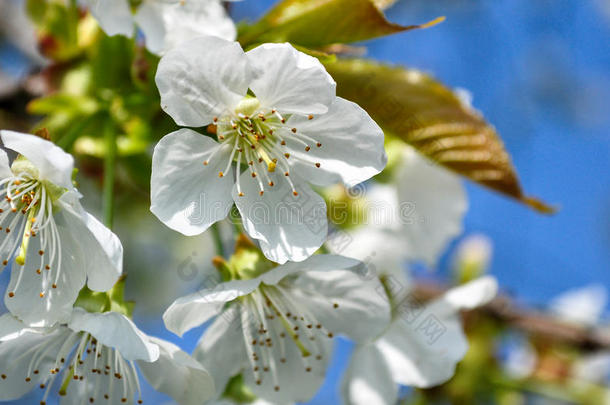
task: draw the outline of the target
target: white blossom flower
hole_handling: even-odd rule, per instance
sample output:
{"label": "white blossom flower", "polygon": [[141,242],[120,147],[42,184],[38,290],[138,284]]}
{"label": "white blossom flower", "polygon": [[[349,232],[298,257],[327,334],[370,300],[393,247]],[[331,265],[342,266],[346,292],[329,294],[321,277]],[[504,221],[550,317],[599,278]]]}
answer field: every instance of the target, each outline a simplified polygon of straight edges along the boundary
{"label": "white blossom flower", "polygon": [[388,325],[390,316],[389,303],[378,279],[362,279],[362,262],[334,255],[316,255],[300,263],[291,262],[259,275],[246,269],[242,270],[243,279],[233,280],[179,299],[165,312],[164,319],[167,328],[180,335],[188,330],[216,317],[202,337],[194,355],[206,368],[212,370],[218,392],[222,393],[229,379],[242,373],[246,384],[256,396],[274,403],[302,402],[311,398],[322,383],[331,350],[332,337],[336,334],[343,334],[357,342],[363,343],[381,334]]}
{"label": "white blossom flower", "polygon": [[196,235],[227,215],[234,201],[239,210],[247,233],[258,241],[267,258],[279,263],[304,260],[319,248],[327,236],[326,204],[310,185],[325,186],[342,182],[350,186],[368,179],[382,170],[386,162],[382,131],[360,106],[335,96],[335,83],[317,59],[297,51],[290,44],[265,44],[245,53],[238,44],[208,37],[185,43],[164,56],[159,65],[156,81],[161,94],[162,107],[179,125],[197,127],[215,123],[218,142],[189,129],[181,129],[164,137],[154,149],[151,187],[151,211],[169,227],[186,235]]}
{"label": "white blossom flower", "polygon": [[467,209],[467,198],[459,177],[428,161],[410,147],[403,147],[399,153],[401,163],[392,182],[388,184],[375,184],[367,188],[365,197],[366,223],[354,230],[347,230],[347,242],[334,241],[332,237],[327,244],[332,252],[364,261],[377,271],[378,275],[402,273],[406,261],[413,262],[422,261],[429,265],[434,265],[450,241],[462,232],[462,222]]}
{"label": "white blossom flower", "polygon": [[144,0],[136,7],[134,15],[129,0],[85,0],[89,7],[92,14],[97,20],[104,31],[109,35],[122,35],[130,37],[134,35],[136,25],[141,29],[145,37],[146,47],[155,54],[161,54],[182,42],[204,35],[216,36],[228,40],[234,40],[236,36],[236,27],[227,13],[221,0]]}
{"label": "white blossom flower", "polygon": [[390,405],[398,402],[398,385],[414,386],[424,388],[440,384],[448,380],[454,374],[456,364],[466,355],[468,344],[462,330],[459,311],[465,309],[471,309],[487,303],[497,294],[497,283],[494,278],[487,276],[450,290],[441,297],[422,307],[412,307],[408,297],[400,304],[395,318],[387,332],[373,343],[359,346],[355,350],[342,383],[342,393],[345,403],[351,405]]}
{"label": "white blossom flower", "polygon": [[19,398],[39,386],[43,391],[41,405],[45,404],[52,390],[57,390],[61,396],[61,405],[89,403],[130,404],[143,402],[136,365],[149,383],[157,390],[169,394],[179,405],[198,405],[214,395],[213,380],[200,364],[171,343],[144,335],[129,318],[116,312],[90,313],[76,307],[69,322],[49,328],[29,328],[8,314],[0,317],[0,400],[10,400]]}
{"label": "white blossom flower", "polygon": [[496,293],[497,285],[494,279],[487,277],[450,291],[428,305],[422,306],[410,296],[411,282],[405,271],[405,262],[422,261],[429,265],[435,264],[449,242],[461,232],[463,218],[467,208],[465,192],[458,177],[429,162],[410,147],[403,147],[400,153],[401,163],[391,184],[376,184],[369,188],[365,197],[367,202],[366,225],[349,232],[348,243],[334,244],[332,238],[328,244],[332,251],[361,260],[369,264],[370,275],[382,278],[386,291],[392,296],[393,321],[389,329],[376,341],[356,348],[342,386],[344,401],[349,404],[383,405],[396,403],[398,399],[398,384],[427,387],[441,383],[452,376],[456,365],[466,353],[467,342],[461,330],[459,310],[486,304]]}
{"label": "white blossom flower", "polygon": [[79,202],[81,196],[72,184],[73,158],[52,143],[35,136],[7,131],[0,131],[4,147],[20,154],[10,166],[7,153],[0,149],[0,257],[3,267],[11,264],[11,278],[4,301],[10,312],[26,323],[41,326],[47,326],[70,316],[72,306],[85,282],[94,291],[106,291],[113,286],[122,272],[122,247],[118,238],[91,215],[84,211]]}
{"label": "white blossom flower", "polygon": [[589,326],[594,326],[599,323],[608,301],[608,292],[605,286],[601,284],[593,284],[569,290],[552,299],[549,305],[550,311],[562,321]]}
{"label": "white blossom flower", "polygon": [[[549,311],[560,320],[564,322],[584,327],[594,328],[608,323],[604,316],[608,299],[608,290],[603,284],[592,284],[568,290],[553,298],[549,304]],[[573,374],[576,379],[601,384],[606,382],[610,373],[610,350],[602,350],[597,352],[586,354],[576,359],[573,369]]]}

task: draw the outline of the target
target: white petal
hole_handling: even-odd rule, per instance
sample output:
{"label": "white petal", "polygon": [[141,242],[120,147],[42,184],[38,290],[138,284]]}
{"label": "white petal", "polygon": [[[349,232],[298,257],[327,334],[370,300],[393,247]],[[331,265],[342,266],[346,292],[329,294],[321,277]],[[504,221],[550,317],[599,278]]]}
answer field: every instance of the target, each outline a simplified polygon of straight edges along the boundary
{"label": "white petal", "polygon": [[132,37],[135,31],[131,12],[128,0],[85,0],[89,7],[91,14],[95,17],[99,24],[106,34],[110,36],[117,35],[122,35]]}
{"label": "white petal", "polygon": [[367,271],[363,263],[358,260],[336,255],[324,254],[318,254],[310,257],[304,261],[300,262],[289,262],[275,268],[260,276],[259,278],[264,284],[271,285],[276,284],[283,279],[293,274],[301,272],[316,271],[323,272],[340,269],[353,271],[362,274]]}
{"label": "white petal", "polygon": [[[277,382],[273,377],[273,373],[270,368],[269,372],[263,373],[261,384],[256,384],[256,377],[252,369],[244,370],[244,380],[256,396],[277,404],[296,402],[300,403],[309,401],[319,389],[323,382],[332,351],[332,339],[323,339],[317,343],[318,351],[305,359],[299,347],[289,340],[285,344],[285,351],[283,356],[281,350],[276,347],[270,353],[276,368]],[[272,322],[267,337],[277,344],[281,339],[280,334],[286,331],[284,326],[279,322]],[[251,323],[250,337],[258,330],[259,326]],[[242,344],[251,344],[248,337],[244,335]],[[280,361],[285,356],[285,362]],[[277,392],[275,386],[280,387]],[[317,356],[321,356],[318,360]]]}
{"label": "white petal", "polygon": [[118,237],[78,204],[74,206],[63,204],[63,210],[56,217],[58,226],[71,234],[78,243],[76,246],[65,245],[70,242],[62,241],[62,245],[69,249],[75,256],[79,251],[85,265],[84,269],[88,277],[87,284],[93,291],[106,291],[113,287],[122,273],[123,247]]}
{"label": "white petal", "polygon": [[[399,207],[396,186],[374,183],[365,189],[366,194],[363,199],[365,206],[366,221],[363,225],[352,230],[351,228],[338,230],[330,235],[326,245],[333,253],[355,258],[364,262],[368,265],[369,273],[380,275],[388,274],[400,276],[404,275],[404,265],[409,256],[405,241],[400,232],[402,228],[397,219],[399,215]],[[350,216],[345,216],[345,221],[351,220]]]}
{"label": "white petal", "polygon": [[[74,381],[68,384],[66,394],[60,397],[60,405],[82,405],[86,401],[90,401],[90,397],[94,399],[93,403],[122,404],[133,405],[137,387],[133,378],[133,374],[125,372],[125,370],[119,372],[125,375],[118,381],[114,376],[115,369],[106,370],[110,374],[106,375],[100,373],[92,372],[100,365],[111,365],[113,368],[115,363],[114,355],[115,351],[111,353],[107,350],[102,350],[99,357],[93,356],[86,356],[79,368],[79,373],[85,378],[80,381]],[[131,382],[125,388],[124,385],[127,381]],[[120,356],[120,352],[116,355]]]}
{"label": "white petal", "polygon": [[[393,184],[385,184],[373,182],[370,187],[366,188],[367,211],[367,225],[386,230],[401,230],[401,224],[398,220],[400,213],[400,205],[397,187]],[[359,190],[354,190],[351,192],[356,192]]]}
{"label": "white petal", "polygon": [[8,341],[16,339],[25,334],[34,333],[42,333],[44,329],[31,328],[27,327],[24,323],[20,321],[11,314],[5,314],[0,317],[0,342]]}
{"label": "white petal", "polygon": [[[11,279],[5,297],[5,303],[10,312],[28,325],[43,326],[50,326],[57,322],[65,322],[70,316],[73,304],[78,296],[79,292],[85,284],[86,278],[87,257],[80,247],[80,242],[72,232],[72,228],[64,226],[65,222],[59,219],[65,214],[61,211],[56,215],[59,235],[61,242],[61,266],[53,266],[48,272],[41,264],[41,260],[38,252],[41,248],[40,244],[41,240],[39,236],[30,239],[24,267],[13,263],[11,271]],[[58,270],[60,274],[59,279],[55,281]],[[52,283],[56,283],[57,288],[52,288]],[[14,293],[13,297],[9,296],[10,292]],[[20,275],[21,280],[16,288]],[[41,270],[42,274],[38,274],[37,270]]]}
{"label": "white petal", "polygon": [[72,177],[74,165],[74,161],[72,156],[50,142],[34,135],[19,133],[11,131],[0,131],[0,135],[5,147],[13,150],[24,156],[33,164],[38,168],[40,179],[44,180],[48,180],[56,185],[69,189],[73,188],[72,181]]}
{"label": "white petal", "polygon": [[332,236],[326,244],[332,252],[363,261],[367,264],[369,273],[378,275],[389,274],[399,274],[403,272],[404,268],[404,263],[407,257],[404,248],[404,241],[397,237],[395,233],[368,225],[352,231],[349,230],[341,231],[341,235],[336,235]]}
{"label": "white petal", "polygon": [[390,325],[390,306],[384,289],[376,276],[371,276],[364,272],[337,269],[333,270],[320,271],[312,270],[300,274],[293,282],[294,289],[293,293],[302,305],[308,307],[322,325],[332,333],[343,334],[360,344],[377,337]]}
{"label": "white petal", "polygon": [[[229,146],[223,146],[211,139],[188,129],[181,129],[166,136],[155,146],[153,157],[151,183],[151,211],[167,226],[188,236],[200,234],[215,222],[226,217],[232,206],[231,190],[234,182],[232,168],[220,178],[218,173],[225,170],[231,150]],[[214,155],[208,165],[203,165],[215,151],[225,148]]]}
{"label": "white petal", "polygon": [[220,1],[194,1],[182,2],[176,1],[172,2],[145,2],[139,8],[135,16],[135,20],[144,33],[147,47],[153,53],[160,54],[186,41],[199,37],[209,35],[219,37],[231,41],[236,38],[236,28]]}
{"label": "white petal", "polygon": [[246,94],[252,78],[252,72],[244,52],[237,42],[231,42],[210,36],[197,38],[183,43],[169,51],[161,60],[157,68],[156,83],[161,95],[161,106],[180,126],[200,127],[211,123],[214,117],[231,108],[235,107]]}
{"label": "white petal", "polygon": [[301,261],[312,255],[323,243],[326,239],[328,230],[326,211],[326,205],[323,199],[306,184],[300,182],[296,177],[292,178],[295,184],[298,195],[294,196],[291,187],[282,174],[269,173],[269,177],[276,184],[271,188],[264,182],[265,190],[264,195],[260,196],[259,184],[256,179],[252,178],[250,172],[246,171],[240,177],[241,188],[244,196],[239,196],[235,187],[233,191],[233,198],[243,220],[244,227],[250,236],[259,240],[261,249],[266,257],[273,261],[281,264],[287,261]]}
{"label": "white petal", "polygon": [[165,48],[165,40],[167,33],[167,28],[164,23],[163,12],[173,11],[177,4],[176,3],[154,2],[143,2],[138,8],[134,18],[136,23],[143,33],[145,37],[146,48],[151,52],[158,55],[162,54]]}
{"label": "white petal", "polygon": [[298,51],[289,44],[264,44],[246,52],[251,65],[261,74],[250,83],[250,87],[263,106],[277,109],[283,113],[318,114],[327,112],[336,95],[336,83],[328,73],[318,59]]}
{"label": "white petal", "polygon": [[187,2],[181,6],[181,11],[174,14],[172,27],[176,27],[176,30],[170,30],[167,40],[167,45],[168,49],[188,39],[206,35],[218,37],[230,41],[234,41],[237,35],[237,31],[234,23],[228,14],[224,3],[220,1],[204,1],[202,2]]}
{"label": "white petal", "polygon": [[413,149],[409,148],[405,152],[403,160],[404,165],[397,177],[398,194],[400,203],[400,221],[403,226],[403,232],[407,240],[407,246],[412,260],[421,260],[430,265],[434,265],[449,242],[462,232],[462,221],[467,209],[467,201],[464,189],[459,178],[418,155]]}
{"label": "white petal", "polygon": [[[286,403],[274,403],[267,401],[263,399],[257,399],[250,403],[250,405],[294,405],[293,401]],[[223,398],[218,400],[207,403],[206,405],[239,405],[238,403],[233,401],[234,400],[226,399]]]}
{"label": "white petal", "polygon": [[488,302],[496,295],[497,283],[492,277],[484,277],[460,287],[452,289],[439,299],[420,309],[416,307],[400,313],[400,318],[392,324],[392,328],[376,343],[390,366],[395,380],[401,384],[422,387],[428,387],[440,384],[448,380],[454,374],[456,364],[466,355],[468,344],[463,333],[459,313],[460,309],[470,309]]}
{"label": "white petal", "polygon": [[450,290],[430,305],[440,307],[448,307],[447,311],[452,310],[457,311],[471,309],[487,304],[496,296],[498,289],[498,285],[496,279],[491,276],[485,276]]}
{"label": "white petal", "polygon": [[121,314],[113,312],[99,313],[89,313],[80,308],[74,308],[68,327],[77,332],[84,331],[89,333],[103,345],[118,350],[121,355],[127,360],[142,360],[150,362],[156,361],[159,357],[159,346],[151,342],[149,337],[139,330],[135,324],[128,318]]}
{"label": "white petal", "polygon": [[139,368],[146,379],[156,390],[168,394],[180,405],[198,405],[213,397],[215,393],[213,380],[209,373],[196,361],[173,344],[163,340],[151,337],[151,341],[159,346],[160,350],[159,359],[153,363],[142,361],[138,361]]}
{"label": "white petal", "polygon": [[600,284],[594,284],[583,287],[569,290],[554,298],[549,305],[550,311],[563,320],[592,326],[599,322],[601,315],[606,307],[608,297],[608,293],[605,287]]}
{"label": "white petal", "polygon": [[[57,338],[63,331],[56,331],[49,334],[29,333],[24,334],[15,339],[0,343],[0,376],[0,401],[14,400],[21,397],[38,386],[40,380],[48,375],[44,371],[51,369],[55,361],[55,357],[63,341]],[[31,381],[26,382],[27,373],[33,358],[36,353],[44,354],[38,367],[41,373],[30,375]]]}
{"label": "white petal", "polygon": [[375,343],[377,347],[383,355],[392,373],[394,381],[400,384],[425,388],[441,384],[453,376],[456,364],[464,357],[469,346],[461,329],[460,319],[455,315],[446,317],[438,317],[427,308],[417,319],[410,323],[399,321],[393,323],[389,331]]}
{"label": "white petal", "polygon": [[[356,104],[341,98],[337,97],[325,115],[315,115],[311,120],[306,116],[294,115],[286,122],[289,127],[297,128],[298,132],[294,137],[286,137],[286,141],[293,157],[289,161],[301,177],[314,184],[325,186],[341,182],[350,187],[369,179],[383,170],[387,162],[387,158],[384,148],[384,135],[381,129],[364,110]],[[306,152],[301,143],[297,143],[294,139],[299,137],[299,132],[322,144],[318,147],[312,144],[310,150]],[[316,163],[320,163],[320,168],[316,167]]]}
{"label": "white petal", "polygon": [[[52,268],[48,272],[43,269],[38,254],[40,247],[40,238],[31,238],[25,265],[22,269],[15,264],[11,276],[11,282],[7,291],[15,293],[14,297],[6,296],[5,301],[11,312],[27,323],[42,326],[69,319],[73,304],[88,275],[90,288],[99,291],[104,291],[112,287],[120,275],[122,263],[122,248],[117,237],[86,212],[78,205],[74,207],[63,204],[61,210],[55,214],[54,219],[57,225],[58,235],[61,242],[61,265],[57,268],[57,262],[51,263]],[[15,288],[21,272],[22,279],[19,283],[19,288]],[[57,288],[50,288],[53,283],[57,284]],[[43,275],[37,274],[41,268]],[[60,275],[56,282],[58,270]],[[40,297],[41,292],[44,296]]]}
{"label": "white petal", "polygon": [[214,380],[218,397],[223,393],[230,378],[238,374],[247,362],[247,353],[244,344],[239,311],[239,304],[230,307],[221,313],[207,329],[202,336],[192,356],[203,365],[206,369],[211,371]]}
{"label": "white petal", "polygon": [[232,301],[241,296],[248,294],[258,287],[260,283],[260,279],[254,279],[250,280],[236,280],[219,284],[214,288],[202,290],[187,296],[177,299],[166,311],[163,316],[166,328],[176,334],[181,336],[189,330],[202,324],[218,314],[226,303]]}
{"label": "white petal", "polygon": [[11,170],[7,153],[4,150],[0,149],[0,179],[4,179],[9,177],[13,177],[13,174]]}
{"label": "white petal", "polygon": [[393,405],[397,403],[398,399],[398,385],[393,381],[392,376],[383,356],[377,349],[375,345],[370,344],[365,346],[357,347],[352,355],[348,368],[343,378],[341,389],[344,402],[345,405]]}

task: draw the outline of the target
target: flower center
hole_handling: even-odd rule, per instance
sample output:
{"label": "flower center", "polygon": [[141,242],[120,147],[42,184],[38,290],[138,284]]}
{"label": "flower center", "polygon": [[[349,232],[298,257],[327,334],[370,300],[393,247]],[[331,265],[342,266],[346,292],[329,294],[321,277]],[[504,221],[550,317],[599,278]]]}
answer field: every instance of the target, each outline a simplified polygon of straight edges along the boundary
{"label": "flower center", "polygon": [[[77,332],[72,331],[65,327],[61,327],[39,339],[12,362],[18,369],[5,371],[6,373],[15,372],[25,376],[25,381],[34,384],[39,384],[40,388],[46,390],[40,404],[44,405],[53,386],[58,386],[59,395],[63,396],[67,394],[69,389],[79,389],[70,385],[82,384],[86,386],[85,392],[89,397],[89,402],[94,403],[96,399],[105,399],[107,403],[127,403],[129,398],[133,398],[137,391],[138,397],[138,403],[142,404],[140,385],[138,375],[133,362],[127,361],[115,350],[99,344],[96,339],[87,333]],[[19,367],[25,357],[31,357],[26,370]],[[11,374],[1,374],[0,378],[5,379]]]}
{"label": "flower center", "polygon": [[[236,184],[239,197],[244,195],[240,183],[240,175],[242,164],[248,167],[252,179],[257,182],[260,196],[276,185],[269,174],[278,171],[283,172],[285,181],[289,184],[294,196],[299,196],[290,177],[291,160],[302,159],[293,155],[291,151],[303,149],[307,153],[313,148],[321,148],[322,144],[314,139],[299,132],[297,128],[288,125],[289,115],[284,116],[273,108],[269,109],[261,107],[259,100],[252,97],[246,97],[238,105],[233,113],[214,118],[218,140],[222,145],[203,164],[208,165],[216,153],[229,147],[231,151],[225,170],[218,173],[219,177],[223,177],[235,161],[237,168]],[[309,120],[314,119],[314,115],[308,115]],[[321,163],[315,162],[315,166],[319,168]]]}
{"label": "flower center", "polygon": [[[290,364],[290,367],[303,367],[307,373],[312,372],[315,365],[313,360],[318,361],[322,360],[326,354],[324,339],[333,338],[333,333],[327,330],[306,307],[297,304],[291,297],[290,290],[280,285],[262,285],[259,289],[243,298],[241,316],[242,328],[255,383],[261,386],[266,374],[270,373],[275,391],[280,391],[278,375],[285,364],[296,359],[289,354],[298,353],[299,365]],[[333,308],[338,308],[338,304],[333,304]]]}
{"label": "flower center", "polygon": [[[14,176],[0,181],[0,230],[6,234],[0,244],[0,260],[3,266],[7,266],[10,260],[14,257],[16,262],[19,266],[25,266],[26,260],[35,260],[34,251],[38,252],[40,261],[35,271],[41,278],[40,298],[44,298],[48,293],[50,289],[56,289],[60,278],[61,264],[61,242],[57,226],[53,217],[53,204],[63,193],[62,189],[33,177],[34,172],[25,164],[21,162],[16,166],[23,169]],[[21,269],[13,290],[8,293],[9,298],[13,298],[20,285],[24,270]],[[16,165],[12,164],[14,172]]]}

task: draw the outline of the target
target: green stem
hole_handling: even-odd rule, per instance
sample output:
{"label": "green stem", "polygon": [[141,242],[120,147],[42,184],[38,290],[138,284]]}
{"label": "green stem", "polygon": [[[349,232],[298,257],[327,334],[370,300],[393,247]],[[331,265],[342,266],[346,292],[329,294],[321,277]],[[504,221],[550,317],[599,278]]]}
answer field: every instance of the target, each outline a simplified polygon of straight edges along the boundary
{"label": "green stem", "polygon": [[104,163],[103,203],[103,207],[104,223],[108,228],[112,229],[114,214],[114,189],[115,181],[116,159],[117,155],[116,134],[114,126],[109,117],[109,122],[106,126],[104,135],[106,147]]}
{"label": "green stem", "polygon": [[225,253],[224,246],[222,241],[222,237],[218,223],[214,223],[211,227],[211,231],[214,242],[216,249],[216,254],[219,256],[224,257]]}

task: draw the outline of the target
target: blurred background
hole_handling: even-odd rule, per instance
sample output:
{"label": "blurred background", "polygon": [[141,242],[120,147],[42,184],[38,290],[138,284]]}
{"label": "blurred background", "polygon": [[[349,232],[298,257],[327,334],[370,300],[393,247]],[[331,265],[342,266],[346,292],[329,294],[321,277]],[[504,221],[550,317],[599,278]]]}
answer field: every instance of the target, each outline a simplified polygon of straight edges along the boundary
{"label": "blurred background", "polygon": [[[436,269],[415,268],[418,280],[445,285],[452,277],[453,258],[462,240],[476,234],[485,235],[494,247],[488,271],[497,277],[504,294],[525,308],[553,312],[564,318],[570,317],[586,326],[607,323],[606,289],[610,284],[610,1],[504,0],[401,0],[386,12],[391,21],[405,25],[425,22],[444,14],[446,21],[429,29],[412,31],[368,42],[368,57],[427,71],[449,87],[466,89],[472,94],[473,104],[497,129],[512,156],[526,191],[560,208],[554,216],[539,215],[486,189],[467,182],[470,208],[465,220],[465,234],[452,245]],[[213,249],[208,235],[187,239],[165,229],[142,207],[141,213],[117,214],[117,232],[125,244],[129,297],[137,301],[135,320],[146,332],[177,342],[187,352],[194,348],[202,328],[189,332],[182,341],[165,330],[158,315],[178,296],[195,289],[205,279]],[[19,81],[32,69],[45,63],[34,51],[35,39],[27,29],[27,20],[0,18],[0,127],[27,130],[29,124],[20,115],[29,97]],[[563,383],[569,378],[562,369],[562,356],[573,356],[571,349],[540,347],[540,343],[525,337],[520,331],[504,333],[498,344],[473,347],[497,358],[514,382],[543,369],[537,380]],[[545,388],[524,386],[503,387],[507,394],[493,399],[505,403],[607,403],[605,397],[584,396],[581,402],[568,395],[545,395]],[[348,342],[340,341],[326,384],[310,404],[339,404],[337,385],[352,348]],[[247,0],[231,5],[235,21],[260,15],[275,2],[271,0]],[[412,403],[416,397],[425,403],[455,403],[449,399],[456,388],[450,384],[439,392],[416,394],[405,388],[405,395]],[[610,361],[603,350],[595,355],[594,371],[586,370],[597,383],[607,383]],[[87,205],[94,211],[101,205],[95,200],[96,184],[81,184]],[[0,17],[8,17],[10,8],[19,6],[14,0],[0,0]],[[163,404],[168,399],[147,389],[146,403]],[[471,333],[475,342],[486,333],[480,321]],[[37,92],[35,80],[26,84],[28,91]],[[457,375],[469,373],[468,359]],[[13,404],[33,403],[35,395]],[[0,283],[5,286],[6,272]]]}

